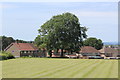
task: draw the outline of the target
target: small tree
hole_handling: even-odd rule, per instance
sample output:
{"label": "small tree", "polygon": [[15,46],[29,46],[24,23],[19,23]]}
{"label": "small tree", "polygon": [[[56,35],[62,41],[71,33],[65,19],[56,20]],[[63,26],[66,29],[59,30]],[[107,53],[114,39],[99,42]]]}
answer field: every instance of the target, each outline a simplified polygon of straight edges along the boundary
{"label": "small tree", "polygon": [[103,46],[102,40],[101,39],[93,38],[92,37],[87,39],[83,42],[84,44],[84,46],[91,46],[97,49],[98,50],[100,50]]}

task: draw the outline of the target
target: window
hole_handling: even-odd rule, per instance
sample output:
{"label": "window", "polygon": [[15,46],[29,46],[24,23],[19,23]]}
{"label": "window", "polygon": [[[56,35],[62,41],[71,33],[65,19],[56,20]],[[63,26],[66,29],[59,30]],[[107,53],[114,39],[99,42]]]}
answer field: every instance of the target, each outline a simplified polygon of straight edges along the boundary
{"label": "window", "polygon": [[38,49],[37,52],[39,52]]}
{"label": "window", "polygon": [[21,52],[24,53],[24,51]]}
{"label": "window", "polygon": [[26,53],[26,51],[23,52]]}
{"label": "window", "polygon": [[35,53],[35,51],[32,52]]}

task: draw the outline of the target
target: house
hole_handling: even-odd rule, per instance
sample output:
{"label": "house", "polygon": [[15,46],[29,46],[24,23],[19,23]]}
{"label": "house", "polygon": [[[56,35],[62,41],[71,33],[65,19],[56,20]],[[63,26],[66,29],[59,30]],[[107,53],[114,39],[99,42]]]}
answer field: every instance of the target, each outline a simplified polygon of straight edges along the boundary
{"label": "house", "polygon": [[[82,46],[79,52],[80,53],[72,52],[72,54],[67,51],[68,50],[63,50],[64,54],[65,52],[64,57],[73,58],[79,58],[83,59],[96,58],[101,58],[100,52],[93,47],[89,46],[83,46],[83,48]],[[53,49],[52,51],[53,55],[52,53],[52,57],[62,57],[60,56],[61,52],[61,49],[59,49],[57,54]]]}
{"label": "house", "polygon": [[[52,52],[52,57],[61,57],[61,54],[62,50],[60,49],[59,48],[57,52],[56,53],[53,49]],[[65,50],[62,51],[65,53]],[[65,56],[65,54],[62,55]]]}
{"label": "house", "polygon": [[88,46],[84,46],[80,48],[82,49],[78,52],[83,56],[81,58],[85,59],[94,58],[102,58],[100,56],[100,52],[96,49],[94,47]]}
{"label": "house", "polygon": [[31,43],[12,43],[3,51],[9,52],[16,57],[30,56],[33,57],[41,57],[46,55],[41,54],[38,48],[36,47]]}
{"label": "house", "polygon": [[100,50],[99,50],[101,54],[103,54],[107,57],[117,57],[118,55],[118,49],[109,47],[104,47]]}

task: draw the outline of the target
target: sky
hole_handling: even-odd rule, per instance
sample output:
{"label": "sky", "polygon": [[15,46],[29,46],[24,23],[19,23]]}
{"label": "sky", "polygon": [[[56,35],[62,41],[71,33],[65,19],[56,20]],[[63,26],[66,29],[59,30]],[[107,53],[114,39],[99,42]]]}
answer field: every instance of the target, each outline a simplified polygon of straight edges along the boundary
{"label": "sky", "polygon": [[118,3],[116,2],[2,2],[0,8],[1,10],[2,8],[0,15],[2,15],[2,20],[0,26],[2,23],[2,35],[9,36],[10,36],[16,39],[20,39],[30,41],[30,40],[34,40],[37,35],[39,35],[38,31],[37,31],[40,27],[43,24],[53,16],[67,12],[69,12],[76,15],[79,19],[79,21],[82,26],[86,26],[88,29],[87,33],[88,37],[95,37],[99,39],[103,40],[103,42],[117,42],[118,40]]}

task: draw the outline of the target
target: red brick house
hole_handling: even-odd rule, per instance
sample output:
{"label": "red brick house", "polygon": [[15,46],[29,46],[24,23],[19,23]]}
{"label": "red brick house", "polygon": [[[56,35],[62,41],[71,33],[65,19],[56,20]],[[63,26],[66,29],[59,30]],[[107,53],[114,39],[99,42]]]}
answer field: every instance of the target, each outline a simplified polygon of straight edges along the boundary
{"label": "red brick house", "polygon": [[[35,57],[41,57],[42,56],[40,52],[39,53],[39,49],[32,44],[30,43],[12,43],[3,51],[9,52],[16,57],[30,56]],[[43,54],[43,56],[44,56],[44,55]]]}
{"label": "red brick house", "polygon": [[79,52],[83,57],[80,58],[87,59],[92,57],[96,58],[99,58],[100,56],[100,52],[96,49],[94,47],[88,46],[85,46],[81,47],[81,50]]}

